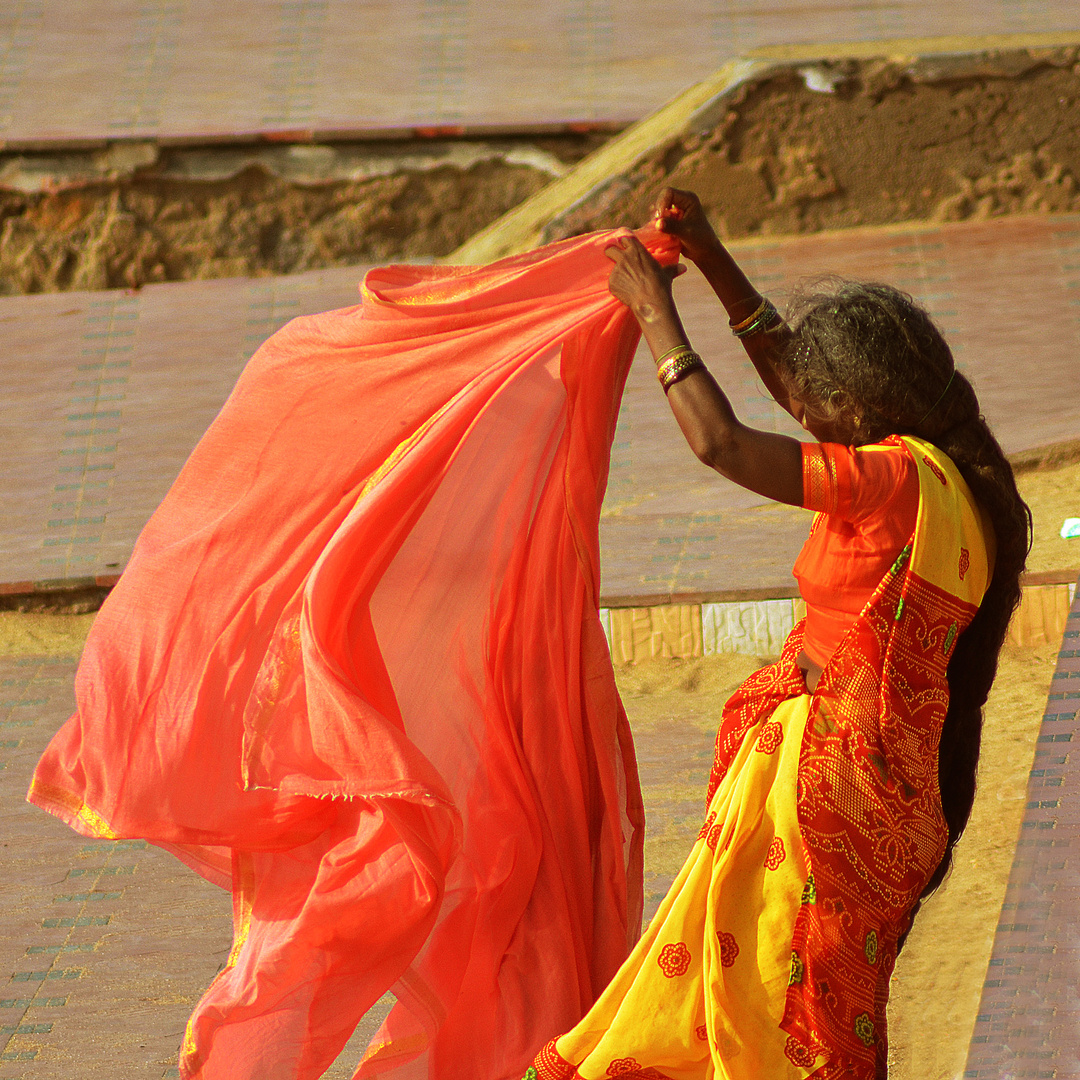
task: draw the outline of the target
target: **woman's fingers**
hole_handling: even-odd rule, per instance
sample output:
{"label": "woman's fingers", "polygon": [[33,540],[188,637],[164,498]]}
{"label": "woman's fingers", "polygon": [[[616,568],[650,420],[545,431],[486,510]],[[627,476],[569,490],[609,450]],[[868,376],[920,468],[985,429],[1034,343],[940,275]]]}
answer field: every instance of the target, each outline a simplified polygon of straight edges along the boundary
{"label": "woman's fingers", "polygon": [[620,267],[629,260],[639,264],[643,260],[655,261],[641,242],[635,236],[627,236],[618,239],[613,246],[606,247],[603,253]]}
{"label": "woman's fingers", "polygon": [[645,250],[635,236],[625,236],[618,238],[610,245],[604,249],[605,256],[618,264],[627,256],[628,251],[633,249],[634,244]]}
{"label": "woman's fingers", "polygon": [[669,187],[665,187],[659,192],[654,205],[654,213],[657,218],[662,218],[666,212],[674,208],[674,203],[673,201],[675,189]]}
{"label": "woman's fingers", "polygon": [[618,299],[630,306],[670,292],[671,282],[687,268],[678,265],[662,267],[643,244],[635,237],[627,236],[605,249],[605,255],[614,263],[609,278],[609,291]]}
{"label": "woman's fingers", "polygon": [[699,206],[699,199],[695,193],[666,186],[660,193],[655,203],[655,214],[658,220],[679,220],[685,217]]}

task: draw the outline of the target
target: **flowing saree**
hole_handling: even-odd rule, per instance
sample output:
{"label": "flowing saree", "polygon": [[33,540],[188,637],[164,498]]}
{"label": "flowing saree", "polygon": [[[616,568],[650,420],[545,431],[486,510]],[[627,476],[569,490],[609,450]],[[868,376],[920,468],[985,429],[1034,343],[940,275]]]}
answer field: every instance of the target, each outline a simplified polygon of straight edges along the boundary
{"label": "flowing saree", "polygon": [[992,532],[949,458],[918,439],[903,439],[919,473],[919,510],[914,534],[823,671],[812,696],[795,661],[802,648],[804,623],[795,626],[777,663],[752,674],[727,703],[718,732],[705,821],[687,861],[642,939],[604,994],[575,1029],[545,1045],[526,1074],[529,1080],[838,1080],[885,1080],[887,1073],[885,1009],[898,940],[910,925],[914,905],[945,851],[947,832],[938,794],[937,751],[948,702],[946,669],[958,635],[970,623],[990,579]]}
{"label": "flowing saree", "polygon": [[[391,987],[399,1000],[369,1047],[356,1076],[490,1080],[519,1077],[540,1043],[575,1023],[618,969],[640,932],[643,811],[632,744],[598,615],[598,524],[618,406],[639,331],[628,310],[608,294],[605,249],[619,232],[581,237],[483,268],[391,267],[368,274],[359,306],[294,320],[262,345],[138,541],[129,565],[95,621],[76,677],[77,711],[51,742],[35,773],[28,799],[89,837],[147,837],[234,893],[235,942],[227,963],[195,1009],[181,1050],[180,1073],[189,1080],[308,1080],[325,1072],[371,1005]],[[641,239],[666,263],[678,256],[673,241],[646,230]]]}

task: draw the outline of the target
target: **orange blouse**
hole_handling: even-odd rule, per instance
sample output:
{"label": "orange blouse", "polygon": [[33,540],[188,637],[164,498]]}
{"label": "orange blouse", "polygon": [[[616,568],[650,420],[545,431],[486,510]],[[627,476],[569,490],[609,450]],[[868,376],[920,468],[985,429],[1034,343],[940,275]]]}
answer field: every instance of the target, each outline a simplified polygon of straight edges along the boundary
{"label": "orange blouse", "polygon": [[818,512],[793,570],[807,609],[804,650],[810,659],[823,668],[914,531],[919,505],[918,469],[898,436],[893,436],[881,443],[856,448],[832,443],[803,444],[804,507]]}

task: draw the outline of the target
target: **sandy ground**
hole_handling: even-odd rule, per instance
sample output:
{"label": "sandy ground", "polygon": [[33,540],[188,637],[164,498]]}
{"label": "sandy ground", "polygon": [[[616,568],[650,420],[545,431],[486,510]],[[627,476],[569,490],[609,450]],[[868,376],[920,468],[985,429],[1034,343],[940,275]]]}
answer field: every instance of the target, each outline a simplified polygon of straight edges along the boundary
{"label": "sandy ground", "polygon": [[110,170],[118,175],[102,179],[89,151],[82,166],[73,154],[0,155],[0,294],[135,287],[152,282],[292,273],[326,267],[409,260],[446,254],[562,173],[607,136],[593,133],[531,140],[500,140],[271,148],[243,153],[234,147],[156,153],[145,167]]}
{"label": "sandy ground", "polygon": [[1064,519],[1080,517],[1080,462],[1057,469],[1024,473],[1017,477],[1018,488],[1031,509],[1034,528],[1034,541],[1027,565],[1030,572],[1073,569],[1080,573],[1080,538],[1064,539],[1059,535]]}

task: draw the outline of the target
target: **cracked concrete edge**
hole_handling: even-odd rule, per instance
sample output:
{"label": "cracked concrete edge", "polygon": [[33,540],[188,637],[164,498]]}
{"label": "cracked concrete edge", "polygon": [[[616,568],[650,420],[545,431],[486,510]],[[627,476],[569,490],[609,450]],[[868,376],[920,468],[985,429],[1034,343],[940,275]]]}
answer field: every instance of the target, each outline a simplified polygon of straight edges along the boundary
{"label": "cracked concrete edge", "polygon": [[479,232],[439,262],[450,264],[484,264],[540,245],[546,226],[621,178],[640,160],[672,137],[712,127],[728,100],[742,87],[785,69],[795,69],[804,79],[812,78],[811,71],[849,62],[877,60],[902,64],[919,81],[986,76],[1014,77],[1043,61],[1040,52],[1080,47],[1080,29],[1068,32],[914,38],[759,47],[728,63],[607,143],[558,179]]}
{"label": "cracked concrete edge", "polygon": [[0,189],[29,195],[125,181],[140,176],[145,179],[200,183],[228,181],[253,165],[287,183],[307,186],[366,181],[403,172],[423,173],[448,166],[464,171],[482,162],[499,161],[512,166],[521,164],[560,179],[571,167],[523,136],[508,143],[473,139],[351,143],[339,145],[301,143],[273,145],[207,146],[187,148],[162,147],[153,141],[117,143],[101,150],[23,153],[0,152]]}
{"label": "cracked concrete edge", "polygon": [[548,186],[469,239],[466,243],[441,261],[453,264],[482,264],[535,247],[547,223],[626,171],[658,143],[687,128],[695,117],[745,83],[789,64],[772,60],[741,58],[726,64],[708,78],[690,87],[656,112],[635,124],[584,159],[566,175]]}

